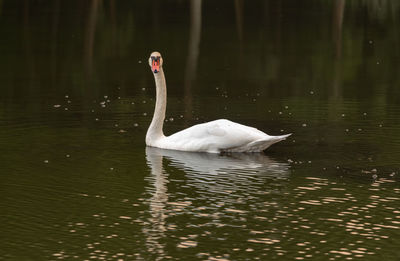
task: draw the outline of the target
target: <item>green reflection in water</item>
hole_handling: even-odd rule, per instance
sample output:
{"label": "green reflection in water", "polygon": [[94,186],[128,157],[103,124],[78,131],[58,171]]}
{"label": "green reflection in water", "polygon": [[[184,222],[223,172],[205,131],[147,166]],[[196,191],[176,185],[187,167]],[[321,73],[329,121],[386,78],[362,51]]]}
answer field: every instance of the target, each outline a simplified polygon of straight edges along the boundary
{"label": "green reflection in water", "polygon": [[[291,1],[159,1],[20,1],[0,0],[0,122],[1,236],[0,259],[10,260],[79,259],[213,259],[342,260],[347,258],[399,260],[396,240],[399,235],[398,188],[400,139],[399,76],[397,71],[399,58],[399,1],[310,1],[298,3]],[[148,54],[157,49],[163,54],[169,93],[166,132],[171,133],[193,124],[218,118],[226,118],[262,129],[271,134],[294,132],[289,140],[273,147],[264,155],[221,156],[145,150],[144,137],[154,107],[154,83],[147,64]]]}

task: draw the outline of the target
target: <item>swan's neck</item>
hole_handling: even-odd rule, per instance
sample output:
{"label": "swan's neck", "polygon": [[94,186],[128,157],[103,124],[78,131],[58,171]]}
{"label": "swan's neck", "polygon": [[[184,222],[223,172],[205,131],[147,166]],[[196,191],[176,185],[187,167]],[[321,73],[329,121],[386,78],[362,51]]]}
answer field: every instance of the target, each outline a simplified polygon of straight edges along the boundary
{"label": "swan's neck", "polygon": [[160,71],[157,73],[153,73],[154,75],[156,87],[156,101],[154,114],[150,125],[147,131],[146,138],[146,144],[149,146],[153,146],[155,141],[161,138],[165,137],[163,133],[163,125],[165,117],[166,107],[167,102],[166,83],[164,73],[162,67],[160,67]]}

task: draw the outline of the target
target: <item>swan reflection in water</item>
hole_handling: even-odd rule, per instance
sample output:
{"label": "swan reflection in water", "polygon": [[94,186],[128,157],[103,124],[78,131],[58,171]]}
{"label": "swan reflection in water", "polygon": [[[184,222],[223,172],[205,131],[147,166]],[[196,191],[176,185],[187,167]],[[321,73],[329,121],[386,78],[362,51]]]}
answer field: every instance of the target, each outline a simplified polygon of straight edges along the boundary
{"label": "swan reflection in water", "polygon": [[[146,191],[150,194],[149,203],[150,216],[148,225],[144,231],[146,238],[148,250],[160,256],[164,255],[164,246],[159,241],[165,237],[166,230],[177,229],[173,224],[167,224],[166,218],[186,211],[195,217],[199,209],[210,209],[215,205],[210,202],[224,202],[225,206],[232,205],[238,199],[245,198],[249,195],[255,196],[265,192],[280,193],[272,183],[285,183],[289,176],[289,164],[276,162],[264,154],[257,153],[253,154],[245,154],[241,153],[225,155],[167,150],[150,147],[146,147],[146,158],[151,174],[148,179],[149,185]],[[183,180],[185,187],[196,194],[196,198],[189,194],[185,195],[185,189],[179,184],[183,191],[168,191],[169,177],[172,169],[178,169],[184,172]],[[163,167],[163,159],[167,159]],[[218,208],[214,212],[218,216]]]}

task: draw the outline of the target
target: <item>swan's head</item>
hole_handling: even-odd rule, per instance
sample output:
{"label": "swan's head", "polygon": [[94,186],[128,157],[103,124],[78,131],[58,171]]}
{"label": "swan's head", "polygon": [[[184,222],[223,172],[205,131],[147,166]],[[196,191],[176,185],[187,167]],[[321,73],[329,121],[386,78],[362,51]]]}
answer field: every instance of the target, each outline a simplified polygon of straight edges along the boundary
{"label": "swan's head", "polygon": [[161,66],[162,68],[163,60],[160,53],[158,52],[152,52],[149,59],[149,64],[153,73],[159,73]]}

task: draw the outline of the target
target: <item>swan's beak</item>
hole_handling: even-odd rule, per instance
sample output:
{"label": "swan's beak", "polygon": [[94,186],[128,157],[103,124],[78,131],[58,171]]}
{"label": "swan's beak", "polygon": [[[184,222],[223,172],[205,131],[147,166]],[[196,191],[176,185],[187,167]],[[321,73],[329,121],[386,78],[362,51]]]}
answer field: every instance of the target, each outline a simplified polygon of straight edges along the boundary
{"label": "swan's beak", "polygon": [[160,70],[160,58],[159,56],[157,57],[152,56],[151,59],[152,60],[151,63],[152,70],[154,73],[158,73]]}

